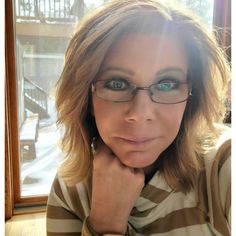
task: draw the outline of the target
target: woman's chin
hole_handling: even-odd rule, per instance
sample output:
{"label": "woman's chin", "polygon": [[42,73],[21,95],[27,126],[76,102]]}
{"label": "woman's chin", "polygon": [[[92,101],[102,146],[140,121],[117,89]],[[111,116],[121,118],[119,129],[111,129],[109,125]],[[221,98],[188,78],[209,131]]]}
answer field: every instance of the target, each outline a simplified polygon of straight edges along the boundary
{"label": "woman's chin", "polygon": [[147,167],[153,164],[156,160],[158,156],[159,155],[148,155],[145,153],[137,152],[133,152],[125,155],[117,155],[119,159],[122,163],[123,164],[128,167],[133,168],[142,168],[142,169]]}

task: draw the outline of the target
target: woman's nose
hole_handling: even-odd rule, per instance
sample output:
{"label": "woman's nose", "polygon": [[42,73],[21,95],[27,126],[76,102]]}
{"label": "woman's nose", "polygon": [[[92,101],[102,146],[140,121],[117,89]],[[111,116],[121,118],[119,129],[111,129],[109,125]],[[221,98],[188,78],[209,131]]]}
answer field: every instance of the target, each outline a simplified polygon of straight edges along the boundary
{"label": "woman's nose", "polygon": [[129,102],[128,108],[126,111],[125,117],[126,121],[131,122],[140,122],[151,121],[155,119],[155,114],[154,109],[156,104],[152,101],[147,90],[139,90],[130,103]]}

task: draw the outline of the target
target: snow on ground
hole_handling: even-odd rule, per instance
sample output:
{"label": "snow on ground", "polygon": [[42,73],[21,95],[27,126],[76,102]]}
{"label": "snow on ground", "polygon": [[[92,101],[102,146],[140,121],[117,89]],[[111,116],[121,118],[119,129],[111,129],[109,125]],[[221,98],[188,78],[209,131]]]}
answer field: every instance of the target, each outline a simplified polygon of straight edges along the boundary
{"label": "snow on ground", "polygon": [[61,152],[59,147],[60,133],[55,124],[56,120],[56,115],[53,102],[48,101],[50,117],[49,119],[40,120],[39,125],[39,134],[37,142],[35,143],[36,151],[36,158],[32,160],[21,162],[21,196],[23,197],[39,195],[46,195],[49,193],[53,179],[54,179],[58,166],[63,159],[63,155]]}

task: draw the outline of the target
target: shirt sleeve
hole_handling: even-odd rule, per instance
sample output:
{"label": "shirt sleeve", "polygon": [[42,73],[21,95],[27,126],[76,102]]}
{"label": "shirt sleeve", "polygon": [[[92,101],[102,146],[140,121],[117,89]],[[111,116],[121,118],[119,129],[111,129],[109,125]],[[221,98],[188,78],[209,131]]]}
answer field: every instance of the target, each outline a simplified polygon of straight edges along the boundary
{"label": "shirt sleeve", "polygon": [[210,222],[216,231],[215,230],[216,235],[221,235],[228,236],[230,235],[231,221],[231,140],[226,140],[207,156],[206,167],[207,183],[207,187],[208,201]]}
{"label": "shirt sleeve", "polygon": [[[88,200],[82,198],[87,197],[81,186],[69,188],[60,180],[56,177],[53,183],[49,196],[47,206],[46,220],[47,236],[73,236],[77,235],[88,236],[99,236],[90,226],[88,220],[88,215],[89,211],[88,206]],[[78,188],[81,193],[82,199],[80,199]]]}

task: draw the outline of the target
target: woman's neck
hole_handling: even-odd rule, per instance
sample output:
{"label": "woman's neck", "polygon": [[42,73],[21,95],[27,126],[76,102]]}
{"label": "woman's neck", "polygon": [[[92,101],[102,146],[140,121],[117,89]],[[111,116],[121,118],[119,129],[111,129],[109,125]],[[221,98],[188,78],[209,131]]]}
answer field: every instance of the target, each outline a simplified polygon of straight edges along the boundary
{"label": "woman's neck", "polygon": [[151,165],[147,167],[144,168],[145,178],[145,185],[149,182],[159,168],[159,166],[157,162],[157,161],[155,162]]}

